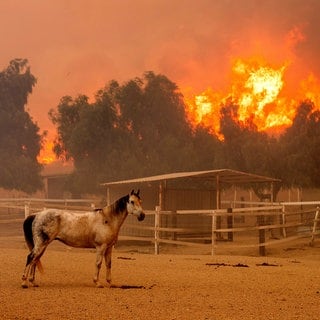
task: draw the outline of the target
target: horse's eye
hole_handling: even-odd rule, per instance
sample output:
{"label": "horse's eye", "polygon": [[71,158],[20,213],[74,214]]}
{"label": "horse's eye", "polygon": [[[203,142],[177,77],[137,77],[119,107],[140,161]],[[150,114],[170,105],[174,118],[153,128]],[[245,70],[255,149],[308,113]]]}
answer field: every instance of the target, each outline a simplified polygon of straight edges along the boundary
{"label": "horse's eye", "polygon": [[134,201],[132,200],[131,199],[131,204],[134,205]]}

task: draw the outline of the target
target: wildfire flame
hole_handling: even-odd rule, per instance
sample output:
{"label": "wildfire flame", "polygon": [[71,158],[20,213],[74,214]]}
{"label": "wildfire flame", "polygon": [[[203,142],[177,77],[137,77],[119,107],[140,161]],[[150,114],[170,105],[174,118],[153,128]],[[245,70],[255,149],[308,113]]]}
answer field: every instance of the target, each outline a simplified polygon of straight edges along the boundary
{"label": "wildfire flame", "polygon": [[286,97],[282,95],[283,89],[285,85],[284,75],[289,63],[285,63],[278,67],[274,67],[260,59],[253,59],[246,61],[237,58],[232,65],[232,84],[229,92],[224,94],[215,92],[210,88],[197,95],[190,95],[190,89],[185,90],[184,94],[187,107],[187,112],[188,118],[192,125],[196,126],[200,124],[206,127],[212,132],[219,136],[219,121],[221,105],[225,104],[227,100],[231,101],[238,106],[238,120],[242,122],[251,119],[257,127],[259,131],[266,131],[273,129],[288,127],[292,123],[299,101],[303,99],[309,99],[316,103],[320,102],[318,91],[319,93],[320,84],[316,77],[312,74],[305,80],[301,82],[301,93],[297,94],[298,98],[295,99]]}
{"label": "wildfire flame", "polygon": [[217,133],[219,130],[219,111],[221,107],[221,104],[224,100],[223,96],[218,93],[214,92],[211,88],[209,88],[197,95],[190,93],[191,89],[189,89],[188,93],[184,94],[187,107],[187,115],[190,122],[194,125],[202,124],[212,133]]}
{"label": "wildfire flame", "polygon": [[[260,57],[254,57],[250,59],[244,60],[239,58],[234,60],[231,69],[231,83],[228,92],[218,92],[209,87],[200,93],[195,93],[191,87],[182,89],[186,105],[186,111],[189,122],[195,127],[200,124],[208,129],[208,131],[222,139],[220,132],[220,113],[221,107],[229,101],[238,106],[238,120],[244,123],[250,119],[257,127],[259,131],[270,131],[275,134],[280,130],[291,125],[296,112],[297,107],[302,100],[308,99],[314,102],[315,106],[320,107],[320,80],[311,72],[307,78],[302,80],[300,84],[300,92],[296,92],[296,97],[289,97],[284,94],[285,82],[285,74],[290,65],[287,61],[280,65],[275,67],[265,61]],[[39,163],[48,164],[55,161],[55,156],[52,150],[53,142],[47,141],[38,158]]]}
{"label": "wildfire flame", "polygon": [[42,148],[38,157],[38,162],[42,164],[49,164],[55,161],[56,159],[55,155],[53,151],[53,145],[54,145],[53,141],[50,141],[46,140]]}

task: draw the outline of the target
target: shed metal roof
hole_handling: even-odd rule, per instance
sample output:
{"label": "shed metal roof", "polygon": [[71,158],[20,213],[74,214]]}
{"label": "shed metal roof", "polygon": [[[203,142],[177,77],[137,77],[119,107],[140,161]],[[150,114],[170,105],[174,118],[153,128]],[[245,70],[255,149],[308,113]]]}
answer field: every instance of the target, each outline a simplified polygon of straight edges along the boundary
{"label": "shed metal roof", "polygon": [[236,184],[240,184],[253,183],[280,182],[281,180],[265,176],[258,175],[239,171],[228,169],[221,169],[217,170],[198,171],[188,172],[183,172],[171,173],[140,178],[125,180],[110,182],[103,183],[100,185],[107,186],[112,186],[124,184],[150,182],[163,181],[172,179],[191,178],[202,178],[209,181],[212,180],[217,181],[218,178],[220,183]]}

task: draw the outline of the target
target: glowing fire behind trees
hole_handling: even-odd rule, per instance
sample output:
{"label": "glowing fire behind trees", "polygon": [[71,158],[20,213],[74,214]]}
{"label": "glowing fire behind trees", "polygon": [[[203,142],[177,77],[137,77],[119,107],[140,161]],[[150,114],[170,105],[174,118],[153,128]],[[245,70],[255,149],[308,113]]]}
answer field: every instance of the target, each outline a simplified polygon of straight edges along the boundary
{"label": "glowing fire behind trees", "polygon": [[318,106],[320,84],[317,78],[312,74],[305,80],[301,80],[300,87],[301,92],[297,92],[296,97],[289,97],[282,94],[285,84],[284,78],[287,67],[286,62],[281,66],[275,67],[268,64],[260,59],[251,59],[247,61],[240,59],[235,60],[232,67],[232,76],[230,90],[226,93],[216,92],[209,88],[198,94],[192,94],[190,88],[187,90],[183,90],[187,107],[187,112],[188,118],[193,126],[202,125],[211,132],[219,135],[220,110],[222,106],[231,103],[238,106],[238,121],[245,124],[246,121],[251,120],[257,127],[258,131],[267,131],[276,132],[291,125],[296,112],[297,107],[302,100],[308,99],[312,101]]}
{"label": "glowing fire behind trees", "polygon": [[[284,90],[286,86],[285,77],[286,70],[291,67],[289,63],[284,63],[278,66],[272,66],[261,58],[256,57],[246,60],[238,58],[234,60],[231,69],[232,74],[228,92],[220,92],[209,87],[200,93],[195,93],[191,87],[181,89],[185,100],[187,117],[192,126],[202,125],[211,133],[216,135],[223,141],[223,136],[219,133],[220,129],[220,109],[230,103],[238,107],[236,120],[244,124],[249,121],[255,125],[258,131],[265,131],[273,134],[277,134],[285,128],[290,126],[300,103],[307,99],[312,101],[318,109],[320,105],[320,83],[316,76],[312,73],[305,79],[299,79],[300,83],[300,91],[295,93],[295,97],[291,97],[288,90]],[[38,158],[39,163],[48,164],[56,160],[53,150],[53,141],[47,141],[44,146]]]}
{"label": "glowing fire behind trees", "polygon": [[56,157],[53,150],[54,143],[52,141],[48,141],[46,140],[44,144],[38,157],[38,161],[43,164],[49,164],[55,161],[56,159]]}

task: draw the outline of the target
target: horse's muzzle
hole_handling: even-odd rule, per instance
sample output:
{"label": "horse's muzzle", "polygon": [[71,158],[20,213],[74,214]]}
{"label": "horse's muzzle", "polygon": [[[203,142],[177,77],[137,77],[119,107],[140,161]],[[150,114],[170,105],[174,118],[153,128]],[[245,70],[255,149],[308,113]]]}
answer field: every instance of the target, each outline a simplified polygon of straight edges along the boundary
{"label": "horse's muzzle", "polygon": [[143,221],[145,217],[145,215],[142,211],[138,217],[137,216],[138,221]]}

